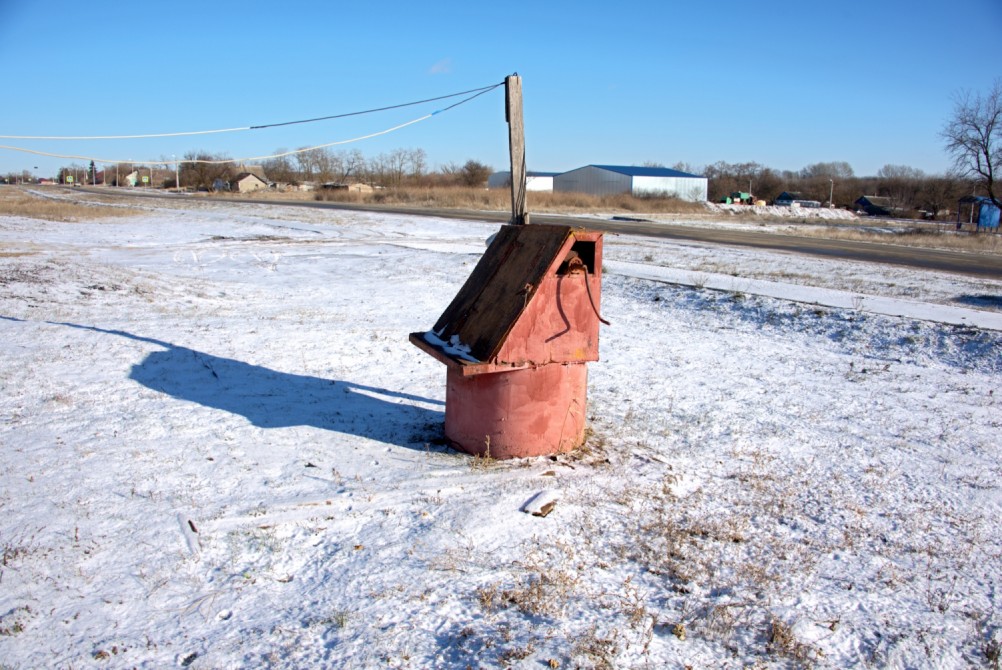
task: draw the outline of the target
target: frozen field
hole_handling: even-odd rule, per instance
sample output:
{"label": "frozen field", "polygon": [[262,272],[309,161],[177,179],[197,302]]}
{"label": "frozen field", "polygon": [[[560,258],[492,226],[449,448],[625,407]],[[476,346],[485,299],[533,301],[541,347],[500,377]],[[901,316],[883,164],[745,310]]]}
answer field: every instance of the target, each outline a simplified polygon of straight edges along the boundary
{"label": "frozen field", "polygon": [[[997,667],[1002,641],[1002,402],[1002,282],[753,251],[607,235],[601,356],[590,368],[588,445],[568,456],[504,462],[471,459],[441,445],[445,368],[407,343],[407,333],[430,328],[471,271],[495,226],[471,222],[275,207],[197,203],[148,209],[134,218],[63,224],[0,216],[0,667],[548,668],[935,667]],[[560,498],[553,513],[542,519],[519,510],[542,490]]]}

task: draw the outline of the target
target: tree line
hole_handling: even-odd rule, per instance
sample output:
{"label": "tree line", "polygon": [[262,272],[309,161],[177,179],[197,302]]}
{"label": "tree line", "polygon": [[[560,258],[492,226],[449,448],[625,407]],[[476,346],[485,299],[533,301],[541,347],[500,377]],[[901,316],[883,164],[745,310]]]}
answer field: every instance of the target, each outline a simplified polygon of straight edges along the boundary
{"label": "tree line", "polygon": [[361,183],[383,187],[450,185],[479,186],[486,184],[491,167],[472,158],[464,163],[447,163],[435,171],[429,170],[427,155],[423,149],[399,149],[370,158],[365,157],[361,151],[340,151],[324,148],[293,152],[282,149],[275,150],[277,157],[246,165],[232,160],[226,155],[202,150],[190,151],[181,156],[176,170],[172,161],[163,158],[156,164],[118,163],[104,166],[103,170],[95,170],[94,166],[69,165],[60,168],[55,179],[60,183],[72,182],[93,184],[128,185],[126,180],[130,175],[158,188],[175,188],[179,178],[181,188],[212,190],[221,182],[227,182],[241,172],[262,170],[271,182],[293,186],[309,183],[315,185]]}
{"label": "tree line", "polygon": [[[346,184],[350,182],[359,182],[386,188],[410,186],[455,185],[474,187],[485,185],[487,178],[492,171],[491,167],[472,158],[463,164],[445,163],[436,172],[429,169],[426,152],[422,149],[397,149],[368,159],[358,150],[343,152],[322,148],[298,152],[290,156],[281,156],[263,161],[262,166],[272,181],[295,184],[304,182]],[[286,151],[279,149],[275,154],[282,154]]]}
{"label": "tree line", "polygon": [[703,175],[708,178],[708,198],[712,201],[719,201],[734,192],[752,193],[756,199],[772,202],[784,192],[799,194],[802,199],[811,200],[841,208],[852,208],[858,198],[865,195],[887,198],[890,209],[904,216],[913,217],[925,212],[932,217],[948,217],[951,210],[955,212],[958,199],[973,193],[976,185],[974,180],[954,174],[931,175],[913,167],[889,164],[884,166],[873,176],[857,176],[849,163],[840,161],[814,163],[796,171],[774,169],[755,162],[731,163],[720,161],[699,169],[683,163],[674,165],[675,169]]}
{"label": "tree line", "polygon": [[[328,148],[292,152],[282,149],[274,150],[277,157],[251,164],[252,170],[225,155],[203,150],[190,151],[183,155],[176,170],[172,161],[163,158],[156,165],[125,163],[106,165],[103,169],[75,164],[59,168],[56,179],[60,183],[126,185],[129,174],[157,188],[176,188],[179,178],[181,188],[197,190],[213,190],[222,182],[227,182],[242,172],[262,170],[269,181],[288,186],[361,183],[384,188],[426,186],[484,186],[493,168],[472,158],[463,163],[446,163],[434,171],[430,169],[424,149],[400,149],[368,158],[359,151],[335,151]],[[10,175],[9,184],[32,180],[26,170],[24,174]]]}
{"label": "tree line", "polygon": [[[922,214],[932,218],[947,216],[961,198],[977,195],[987,198],[1002,209],[1002,195],[999,191],[997,177],[1002,165],[1002,78],[998,78],[985,92],[963,90],[954,95],[954,111],[939,132],[952,163],[951,170],[944,175],[929,175],[913,167],[889,164],[881,168],[874,177],[857,177],[847,162],[814,163],[797,172],[779,171],[753,163],[732,164],[720,162],[708,166],[701,171],[709,178],[709,198],[717,200],[733,192],[751,192],[763,200],[774,200],[781,191],[799,192],[804,199],[826,202],[838,207],[850,206],[862,195],[887,198],[887,210],[907,216]],[[680,163],[676,168],[695,173],[689,166]]]}
{"label": "tree line", "polygon": [[[750,192],[758,199],[771,203],[784,191],[799,194],[801,198],[848,209],[862,195],[888,197],[892,209],[904,216],[914,217],[924,213],[934,217],[949,218],[959,199],[976,191],[976,180],[962,175],[929,175],[916,168],[900,165],[884,165],[875,176],[857,176],[849,163],[841,161],[815,163],[796,171],[774,169],[755,162],[730,163],[719,161],[703,167],[695,167],[687,163],[676,163],[674,169],[708,177],[708,200],[718,201],[735,192]],[[275,150],[275,154],[286,154],[257,163],[269,181],[290,186],[361,183],[384,188],[450,186],[484,187],[493,168],[472,158],[463,163],[447,163],[431,171],[424,149],[399,149],[367,159],[360,151],[337,151],[327,148],[287,154],[284,149]],[[124,185],[128,174],[137,173],[140,183],[161,188],[175,188],[176,175],[180,177],[181,188],[211,190],[248,169],[225,156],[206,151],[192,151],[185,154],[177,171],[168,160],[153,166],[124,163],[104,166],[102,171],[92,166],[73,165],[60,168],[56,180],[67,184],[71,175],[75,183]],[[10,183],[22,182],[31,177],[27,172],[9,175]],[[660,163],[646,162],[646,166],[664,167]]]}

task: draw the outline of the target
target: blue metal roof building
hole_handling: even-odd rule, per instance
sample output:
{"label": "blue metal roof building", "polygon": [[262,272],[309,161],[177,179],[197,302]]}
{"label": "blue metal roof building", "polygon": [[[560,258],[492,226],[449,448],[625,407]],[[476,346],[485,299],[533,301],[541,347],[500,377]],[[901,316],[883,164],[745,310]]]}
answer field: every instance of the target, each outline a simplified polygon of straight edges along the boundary
{"label": "blue metal roof building", "polygon": [[590,167],[606,170],[634,177],[673,177],[700,178],[700,176],[668,168],[660,167],[628,166],[598,165],[590,165]]}
{"label": "blue metal roof building", "polygon": [[627,193],[637,196],[653,196],[676,197],[684,200],[696,202],[706,201],[708,190],[708,178],[667,168],[653,167],[600,165],[590,165],[560,174],[553,178],[553,191],[588,193],[594,195],[607,195]]}

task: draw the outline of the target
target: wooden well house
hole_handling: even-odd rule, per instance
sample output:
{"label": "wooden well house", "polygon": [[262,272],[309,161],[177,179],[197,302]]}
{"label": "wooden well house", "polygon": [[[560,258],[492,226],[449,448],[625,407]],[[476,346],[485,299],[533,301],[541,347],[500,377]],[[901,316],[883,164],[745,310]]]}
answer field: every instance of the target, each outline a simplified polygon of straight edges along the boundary
{"label": "wooden well house", "polygon": [[602,251],[602,233],[565,226],[547,225],[506,225],[499,231],[457,295],[430,331],[410,334],[411,342],[447,366],[445,434],[453,445],[468,453],[501,458],[521,457],[566,452],[579,446],[584,440],[587,387],[587,362],[598,360]]}

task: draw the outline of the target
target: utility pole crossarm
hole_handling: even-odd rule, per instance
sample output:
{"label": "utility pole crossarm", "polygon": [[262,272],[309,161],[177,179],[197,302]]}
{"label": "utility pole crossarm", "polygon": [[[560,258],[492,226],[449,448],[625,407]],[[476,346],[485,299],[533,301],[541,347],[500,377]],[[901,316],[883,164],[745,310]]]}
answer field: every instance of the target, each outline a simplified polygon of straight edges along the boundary
{"label": "utility pole crossarm", "polygon": [[511,179],[512,217],[510,223],[516,225],[524,225],[529,223],[526,196],[526,168],[521,78],[515,74],[506,78],[506,118],[509,128],[509,139]]}

